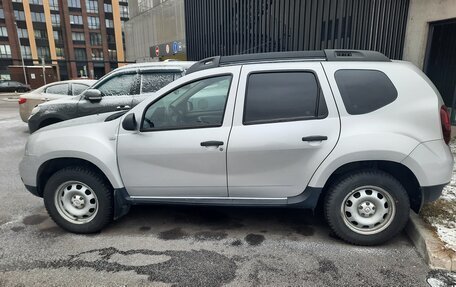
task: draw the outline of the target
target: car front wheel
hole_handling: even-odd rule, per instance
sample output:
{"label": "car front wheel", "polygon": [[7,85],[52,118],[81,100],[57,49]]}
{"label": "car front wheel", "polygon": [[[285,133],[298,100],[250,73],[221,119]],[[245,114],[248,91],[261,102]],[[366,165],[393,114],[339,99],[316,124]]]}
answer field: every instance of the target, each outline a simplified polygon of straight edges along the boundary
{"label": "car front wheel", "polygon": [[398,234],[404,228],[409,216],[410,205],[408,196],[406,191],[399,181],[389,174],[379,170],[369,170],[357,172],[344,176],[329,188],[325,201],[325,216],[329,225],[336,235],[342,239],[350,243],[360,245],[374,245],[383,243]]}
{"label": "car front wheel", "polygon": [[113,206],[112,193],[111,189],[104,179],[97,173],[89,169],[81,167],[69,167],[58,171],[50,177],[45,187],[43,196],[45,205],[48,212],[51,217],[59,226],[68,231],[76,233],[91,233],[99,231],[111,222],[113,217]]}

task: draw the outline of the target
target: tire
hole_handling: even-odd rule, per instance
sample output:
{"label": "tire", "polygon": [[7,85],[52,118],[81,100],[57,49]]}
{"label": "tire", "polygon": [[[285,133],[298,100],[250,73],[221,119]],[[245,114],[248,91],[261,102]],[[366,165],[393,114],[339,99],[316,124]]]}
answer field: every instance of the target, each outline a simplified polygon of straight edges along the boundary
{"label": "tire", "polygon": [[112,190],[103,178],[97,173],[89,169],[81,167],[68,167],[58,171],[51,176],[45,187],[43,195],[45,206],[51,218],[62,228],[70,232],[84,234],[98,232],[110,223],[113,219],[113,201]]}
{"label": "tire", "polygon": [[408,220],[409,216],[410,204],[407,192],[398,180],[391,175],[383,171],[374,169],[370,170],[360,171],[342,176],[339,180],[329,187],[324,203],[324,214],[329,226],[338,237],[349,243],[357,245],[376,245],[384,243],[395,236],[402,231]]}

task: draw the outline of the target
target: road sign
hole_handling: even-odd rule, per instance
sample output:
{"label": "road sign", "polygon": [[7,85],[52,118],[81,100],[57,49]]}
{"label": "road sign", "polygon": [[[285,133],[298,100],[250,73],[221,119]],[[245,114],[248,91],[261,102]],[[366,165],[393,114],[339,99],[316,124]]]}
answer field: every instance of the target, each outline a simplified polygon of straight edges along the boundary
{"label": "road sign", "polygon": [[158,58],[159,54],[160,50],[159,51],[159,46],[156,46],[155,50],[155,54]]}
{"label": "road sign", "polygon": [[172,45],[173,53],[174,54],[175,54],[179,51],[179,47],[178,42],[173,42],[173,47]]}

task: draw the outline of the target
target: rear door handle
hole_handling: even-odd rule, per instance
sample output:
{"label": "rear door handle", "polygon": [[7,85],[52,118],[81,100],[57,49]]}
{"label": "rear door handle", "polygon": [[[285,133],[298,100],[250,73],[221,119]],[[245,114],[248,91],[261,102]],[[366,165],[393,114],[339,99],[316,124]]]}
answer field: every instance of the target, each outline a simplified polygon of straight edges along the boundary
{"label": "rear door handle", "polygon": [[302,141],[312,142],[313,141],[323,141],[328,139],[328,137],[326,136],[310,136],[306,137],[304,137],[303,136]]}
{"label": "rear door handle", "polygon": [[214,146],[218,147],[219,146],[224,145],[224,142],[222,141],[204,141],[206,142],[201,142],[200,145],[204,147]]}
{"label": "rear door handle", "polygon": [[117,106],[116,109],[119,110],[125,110],[130,109],[130,106],[128,105],[120,105],[122,106]]}

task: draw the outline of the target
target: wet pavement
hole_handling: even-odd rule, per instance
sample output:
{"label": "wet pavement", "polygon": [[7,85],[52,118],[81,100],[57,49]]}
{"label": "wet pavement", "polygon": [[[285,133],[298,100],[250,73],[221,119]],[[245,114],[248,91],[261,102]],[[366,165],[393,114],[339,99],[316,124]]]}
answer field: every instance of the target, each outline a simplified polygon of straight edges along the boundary
{"label": "wet pavement", "polygon": [[56,226],[46,213],[41,199],[30,194],[24,188],[18,174],[18,166],[28,134],[27,125],[20,120],[17,109],[17,103],[0,101],[0,286],[217,286],[429,286],[427,281],[447,284],[452,279],[447,274],[436,271],[431,272],[404,233],[384,245],[376,247],[359,247],[346,244],[333,236],[324,222],[310,212],[297,209],[152,206],[134,206],[128,215],[112,224],[100,233],[91,235],[78,235],[67,233]]}

